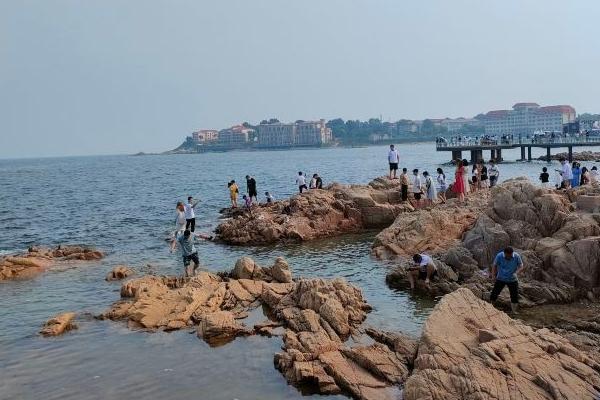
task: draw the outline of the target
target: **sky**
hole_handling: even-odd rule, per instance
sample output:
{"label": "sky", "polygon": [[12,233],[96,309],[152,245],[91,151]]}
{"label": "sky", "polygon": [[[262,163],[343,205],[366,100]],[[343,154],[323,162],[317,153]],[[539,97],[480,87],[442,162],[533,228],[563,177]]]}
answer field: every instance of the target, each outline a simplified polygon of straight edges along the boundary
{"label": "sky", "polygon": [[545,105],[572,104],[579,113],[600,111],[600,1],[528,0],[313,0],[162,1],[152,0],[0,0],[0,158],[157,152],[175,148],[195,129],[220,129],[244,121],[255,123],[273,117],[286,121],[326,118],[364,119],[380,117],[387,120],[472,116],[489,110],[510,108],[515,102],[532,101]]}

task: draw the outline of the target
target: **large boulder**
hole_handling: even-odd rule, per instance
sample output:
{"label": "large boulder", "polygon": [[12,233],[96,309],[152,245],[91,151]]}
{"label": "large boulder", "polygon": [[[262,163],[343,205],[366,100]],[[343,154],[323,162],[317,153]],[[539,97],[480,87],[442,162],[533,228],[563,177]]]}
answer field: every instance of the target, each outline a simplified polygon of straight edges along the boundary
{"label": "large boulder", "polygon": [[347,185],[333,184],[324,189],[312,190],[272,204],[253,208],[251,212],[229,213],[230,218],[225,219],[216,229],[217,239],[227,243],[239,245],[252,245],[273,243],[306,241],[318,238],[337,236],[341,234],[358,232],[365,229],[382,228],[390,225],[400,213],[414,211],[411,205],[401,202],[397,184],[386,184],[382,181],[368,185]]}
{"label": "large boulder", "polygon": [[373,254],[379,258],[410,257],[416,253],[442,254],[450,248],[458,244],[465,232],[471,228],[479,216],[483,213],[488,200],[488,192],[481,191],[469,198],[466,205],[460,204],[455,200],[451,200],[444,204],[437,205],[430,209],[420,209],[414,212],[400,214],[391,226],[381,231],[376,237],[372,246]]}
{"label": "large boulder", "polygon": [[477,399],[492,398],[501,400],[522,399],[596,399],[600,394],[600,366],[583,352],[574,347],[567,339],[546,329],[536,330],[517,321],[474,296],[470,290],[463,288],[445,296],[436,306],[425,324],[412,374],[405,383],[404,396],[405,400],[428,399]]}

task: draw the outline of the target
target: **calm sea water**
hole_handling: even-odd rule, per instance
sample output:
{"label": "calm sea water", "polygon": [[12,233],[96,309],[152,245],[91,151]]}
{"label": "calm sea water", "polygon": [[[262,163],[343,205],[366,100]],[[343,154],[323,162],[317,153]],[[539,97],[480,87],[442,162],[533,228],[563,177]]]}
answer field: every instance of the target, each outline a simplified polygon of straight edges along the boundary
{"label": "calm sea water", "polygon": [[[380,147],[221,153],[169,156],[119,156],[8,160],[0,161],[0,253],[22,250],[33,244],[52,245],[63,243],[91,244],[106,252],[107,257],[100,262],[61,270],[52,270],[33,280],[0,284],[0,399],[110,399],[114,398],[147,399],[289,399],[306,397],[290,386],[273,366],[273,355],[281,346],[280,338],[244,337],[220,348],[210,348],[190,331],[151,334],[130,331],[121,323],[94,320],[91,316],[99,313],[119,297],[120,283],[106,283],[103,276],[116,264],[129,264],[138,271],[165,274],[181,273],[180,256],[169,253],[165,238],[174,226],[174,204],[190,195],[202,199],[197,218],[199,230],[209,232],[218,224],[219,209],[228,205],[227,181],[234,178],[245,187],[244,176],[249,173],[257,178],[259,193],[269,190],[279,199],[290,196],[296,189],[294,181],[298,170],[320,173],[325,182],[364,183],[387,172],[387,148]],[[384,281],[386,273],[393,266],[370,258],[369,249],[375,232],[297,245],[241,248],[208,243],[200,243],[201,261],[208,270],[230,269],[241,255],[249,255],[268,266],[279,254],[288,260],[295,276],[320,277],[343,277],[361,287],[368,300],[375,308],[367,320],[367,324],[417,335],[433,304],[431,300],[415,298],[405,292],[389,290]],[[449,159],[449,153],[436,153],[433,143],[400,145],[401,166],[433,170]],[[60,311],[78,311],[80,329],[57,338],[45,339],[36,335],[42,323]],[[545,162],[522,163],[508,162],[501,165],[501,179],[525,175],[535,180]],[[519,150],[503,152],[506,160],[517,159]],[[543,155],[534,149],[534,156]]]}

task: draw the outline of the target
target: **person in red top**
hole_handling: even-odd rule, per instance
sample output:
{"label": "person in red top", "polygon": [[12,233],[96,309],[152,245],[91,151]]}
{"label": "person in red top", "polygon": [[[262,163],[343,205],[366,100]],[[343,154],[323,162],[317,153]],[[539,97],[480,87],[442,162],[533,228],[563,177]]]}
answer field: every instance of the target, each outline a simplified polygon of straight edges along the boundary
{"label": "person in red top", "polygon": [[463,164],[461,160],[457,160],[456,163],[457,167],[455,173],[455,182],[453,186],[453,190],[458,196],[459,201],[464,202],[465,200],[465,189],[463,176],[464,168]]}

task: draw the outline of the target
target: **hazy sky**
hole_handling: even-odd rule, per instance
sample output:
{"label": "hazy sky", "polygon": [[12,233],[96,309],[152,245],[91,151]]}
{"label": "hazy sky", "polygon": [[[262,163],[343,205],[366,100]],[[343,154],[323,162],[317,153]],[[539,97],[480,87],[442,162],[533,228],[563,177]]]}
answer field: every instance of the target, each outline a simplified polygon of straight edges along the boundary
{"label": "hazy sky", "polygon": [[324,118],[365,119],[382,115],[384,120],[469,116],[491,109],[510,108],[516,101],[535,101],[541,104],[571,104],[580,112],[600,112],[600,1],[529,0],[411,0],[334,0],[155,1],[151,0],[0,0],[0,157],[107,154],[173,149],[194,129],[224,127],[243,121],[255,122],[271,117],[287,120]]}

